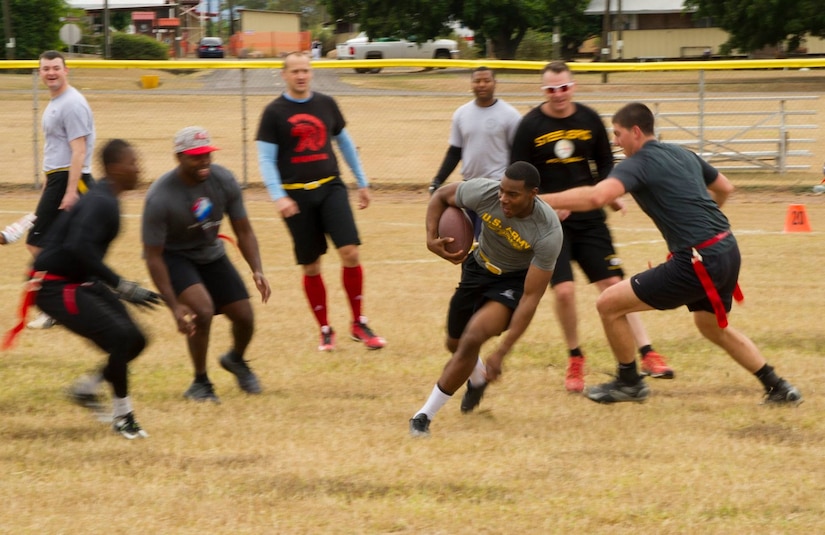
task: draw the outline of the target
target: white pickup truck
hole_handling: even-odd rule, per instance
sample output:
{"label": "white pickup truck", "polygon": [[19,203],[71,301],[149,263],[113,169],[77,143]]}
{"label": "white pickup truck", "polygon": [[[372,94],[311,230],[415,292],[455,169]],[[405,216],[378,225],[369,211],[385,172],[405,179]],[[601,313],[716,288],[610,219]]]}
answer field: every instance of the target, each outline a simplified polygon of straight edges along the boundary
{"label": "white pickup truck", "polygon": [[[447,39],[429,40],[423,43],[419,43],[402,39],[383,38],[370,41],[364,32],[355,37],[350,39],[336,47],[337,59],[342,60],[395,59],[453,59],[458,57],[458,45],[455,40]],[[382,68],[356,68],[355,71],[359,73],[379,73]]]}

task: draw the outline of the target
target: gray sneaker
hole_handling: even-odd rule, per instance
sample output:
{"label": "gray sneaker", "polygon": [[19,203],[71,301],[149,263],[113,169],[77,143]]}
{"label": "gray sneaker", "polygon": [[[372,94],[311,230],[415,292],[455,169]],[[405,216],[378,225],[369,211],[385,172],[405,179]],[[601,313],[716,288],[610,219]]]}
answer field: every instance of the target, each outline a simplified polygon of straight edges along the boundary
{"label": "gray sneaker", "polygon": [[48,329],[52,327],[57,324],[57,321],[44,312],[40,312],[37,317],[31,321],[27,323],[27,328],[32,329]]}
{"label": "gray sneaker", "polygon": [[586,396],[593,401],[606,404],[611,403],[632,401],[637,402],[642,402],[646,400],[650,392],[649,388],[641,378],[636,385],[629,385],[617,379],[611,382],[598,385],[588,388]]}
{"label": "gray sneaker", "polygon": [[193,382],[184,394],[184,397],[191,400],[199,402],[211,401],[219,405],[220,401],[215,393],[213,385],[210,381],[206,383]]}
{"label": "gray sneaker", "polygon": [[765,393],[763,403],[767,405],[788,405],[795,406],[800,404],[803,400],[802,396],[799,390],[783,378],[776,386]]}
{"label": "gray sneaker", "polygon": [[112,421],[112,415],[107,409],[102,397],[94,388],[92,384],[92,379],[87,377],[82,377],[69,387],[66,390],[65,394],[69,401],[90,411],[97,420],[101,422],[108,423]]}
{"label": "gray sneaker", "polygon": [[245,360],[233,360],[231,353],[226,353],[220,359],[221,366],[227,371],[235,375],[239,386],[243,391],[252,394],[257,394],[261,392],[261,388],[257,377],[251,370]]}

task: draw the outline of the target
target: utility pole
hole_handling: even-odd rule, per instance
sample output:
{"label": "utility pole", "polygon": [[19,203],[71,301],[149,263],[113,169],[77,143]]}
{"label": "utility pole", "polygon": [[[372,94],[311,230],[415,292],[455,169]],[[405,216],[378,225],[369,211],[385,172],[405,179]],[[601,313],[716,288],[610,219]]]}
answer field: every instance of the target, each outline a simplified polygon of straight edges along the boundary
{"label": "utility pole", "polygon": [[234,29],[234,4],[233,0],[228,0],[229,24],[229,38],[231,39],[235,32]]}
{"label": "utility pole", "polygon": [[[601,61],[605,62],[609,60],[610,52],[610,48],[608,44],[610,28],[610,0],[605,0],[605,6],[603,18],[603,24],[601,41],[600,45]],[[602,83],[607,83],[608,79],[608,74],[605,70],[602,74]]]}
{"label": "utility pole", "polygon": [[16,45],[14,36],[13,34],[10,9],[10,0],[2,0],[2,5],[4,24],[4,33],[6,41],[5,46],[5,56],[7,60],[15,60],[15,49]]}
{"label": "utility pole", "polygon": [[110,59],[111,56],[110,51],[110,23],[109,14],[110,16],[108,0],[104,0],[103,19],[103,30],[104,42],[103,59]]}
{"label": "utility pole", "polygon": [[174,18],[178,20],[178,25],[174,29],[175,34],[174,41],[175,44],[174,49],[175,58],[181,58],[182,50],[181,44],[182,38],[181,34],[180,19],[181,16],[180,11],[180,4],[176,3],[174,7],[173,12]]}
{"label": "utility pole", "polygon": [[601,60],[605,61],[609,60],[610,53],[609,38],[611,25],[610,16],[610,4],[611,0],[605,0],[605,5],[603,19],[603,23],[601,43]]}
{"label": "utility pole", "polygon": [[622,7],[622,0],[618,0],[618,10],[617,23],[618,27],[617,40],[617,54],[619,59],[623,59],[623,35],[622,33],[624,24],[623,20]]}

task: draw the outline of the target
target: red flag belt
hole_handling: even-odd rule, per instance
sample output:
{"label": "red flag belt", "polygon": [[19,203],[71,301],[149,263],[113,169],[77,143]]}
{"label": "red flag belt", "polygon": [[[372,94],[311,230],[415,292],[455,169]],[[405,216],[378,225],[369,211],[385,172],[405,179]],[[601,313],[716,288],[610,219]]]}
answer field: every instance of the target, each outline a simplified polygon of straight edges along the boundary
{"label": "red flag belt", "polygon": [[[725,328],[729,325],[724,305],[714,284],[703,263],[703,259],[699,251],[700,250],[711,246],[730,236],[731,232],[729,230],[720,233],[705,241],[691,248],[692,252],[692,257],[691,261],[695,272],[701,283],[712,306],[720,328]],[[740,303],[745,299],[737,281],[733,294],[734,299]]]}
{"label": "red flag belt", "polygon": [[[30,278],[25,284],[18,311],[18,323],[5,334],[2,344],[2,349],[7,350],[12,346],[18,334],[22,331],[26,324],[26,318],[29,308],[35,303],[36,295],[44,281],[63,281],[68,280],[64,277],[50,274],[46,272],[37,272],[31,271]],[[67,299],[67,308],[72,312],[72,307],[76,314],[77,308],[74,299],[74,291],[77,285],[68,285],[64,290],[64,299]]]}

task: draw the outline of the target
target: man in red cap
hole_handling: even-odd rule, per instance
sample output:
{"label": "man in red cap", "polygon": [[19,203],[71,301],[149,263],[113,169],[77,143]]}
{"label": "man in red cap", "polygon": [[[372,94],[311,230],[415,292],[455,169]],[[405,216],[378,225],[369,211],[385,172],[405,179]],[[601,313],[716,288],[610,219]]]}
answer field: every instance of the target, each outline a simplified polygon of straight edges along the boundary
{"label": "man in red cap", "polygon": [[145,258],[152,279],[174,316],[178,331],[186,335],[190,355],[194,368],[194,382],[183,395],[190,400],[219,402],[207,373],[207,354],[212,317],[217,314],[225,314],[232,324],[233,346],[219,358],[221,366],[236,377],[239,387],[247,393],[256,394],[262,391],[258,379],[243,358],[254,331],[253,312],[244,283],[227,256],[219,233],[221,221],[226,213],[236,235],[238,247],[252,272],[252,279],[265,304],[272,292],[263,271],[257,239],[250,224],[243,201],[241,190],[233,174],[227,168],[212,164],[211,154],[216,150],[207,131],[201,127],[191,126],[178,131],[173,148],[179,165],[155,181],[147,192],[143,216],[142,232]]}

